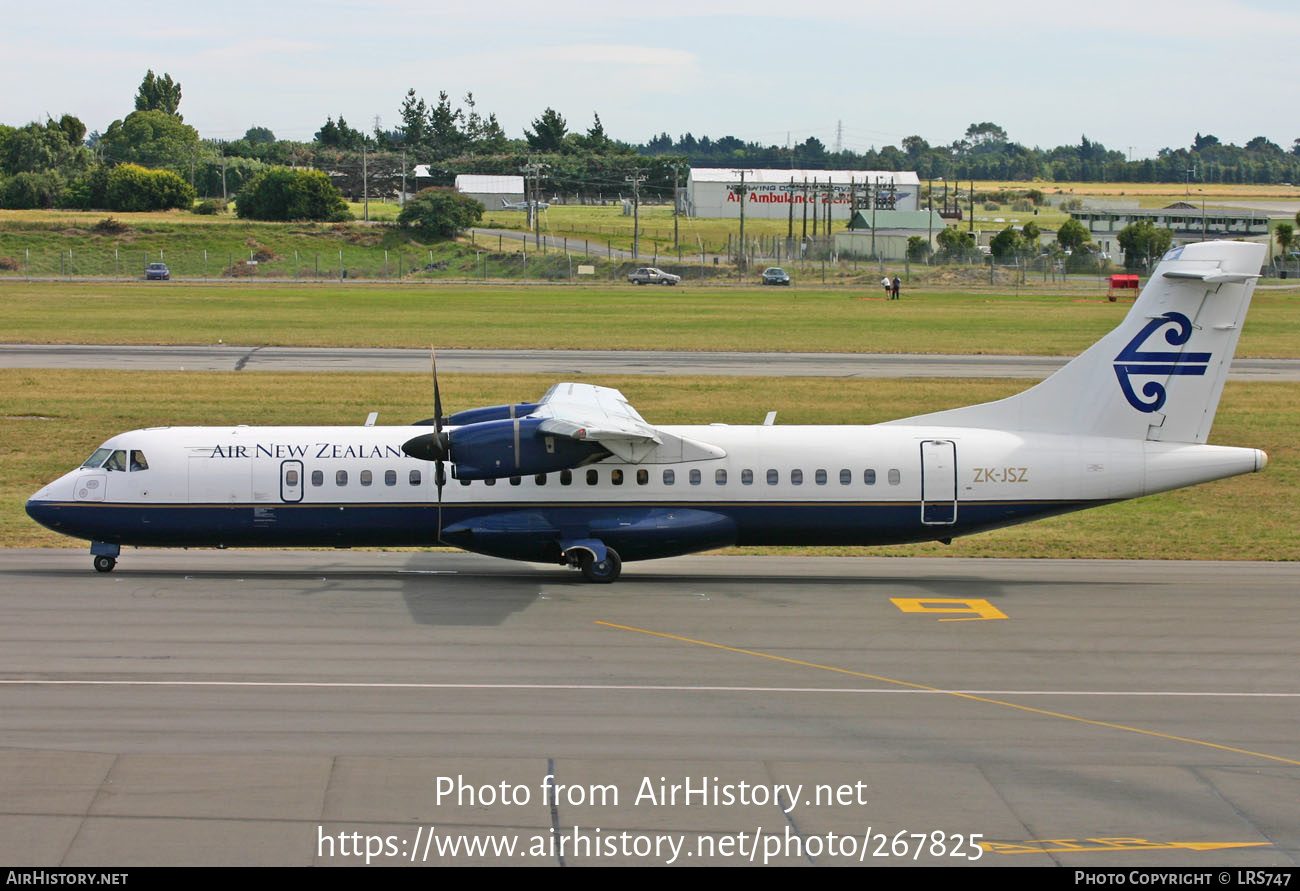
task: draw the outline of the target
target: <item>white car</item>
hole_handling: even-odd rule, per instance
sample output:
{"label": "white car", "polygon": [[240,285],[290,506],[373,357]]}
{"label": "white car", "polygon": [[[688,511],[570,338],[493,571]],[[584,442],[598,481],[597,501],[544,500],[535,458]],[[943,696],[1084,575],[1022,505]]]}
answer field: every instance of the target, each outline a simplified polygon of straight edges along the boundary
{"label": "white car", "polygon": [[628,281],[639,285],[648,284],[677,285],[681,280],[681,276],[663,271],[655,267],[642,267],[628,273]]}

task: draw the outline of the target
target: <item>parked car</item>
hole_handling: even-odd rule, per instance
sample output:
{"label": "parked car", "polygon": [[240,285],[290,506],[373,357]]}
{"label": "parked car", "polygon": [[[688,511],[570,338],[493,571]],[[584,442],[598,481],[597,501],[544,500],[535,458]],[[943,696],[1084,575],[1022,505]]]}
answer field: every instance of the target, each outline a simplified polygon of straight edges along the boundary
{"label": "parked car", "polygon": [[681,280],[681,276],[663,271],[654,267],[641,267],[630,272],[627,277],[629,282],[640,285],[647,284],[677,285]]}
{"label": "parked car", "polygon": [[791,279],[788,273],[782,267],[769,267],[762,272],[762,284],[767,285],[791,285]]}
{"label": "parked car", "polygon": [[169,280],[170,276],[169,270],[165,263],[159,262],[155,262],[148,265],[145,271],[147,280]]}

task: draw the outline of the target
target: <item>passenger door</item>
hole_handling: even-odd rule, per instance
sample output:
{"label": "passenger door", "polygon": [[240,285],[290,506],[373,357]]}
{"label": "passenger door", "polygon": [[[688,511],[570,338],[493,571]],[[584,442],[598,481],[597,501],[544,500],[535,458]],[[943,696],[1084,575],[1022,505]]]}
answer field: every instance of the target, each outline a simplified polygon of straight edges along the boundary
{"label": "passenger door", "polygon": [[950,525],[955,523],[957,510],[957,488],[955,442],[947,440],[928,440],[921,442],[921,466],[922,470],[921,489],[921,503],[922,523],[926,525]]}

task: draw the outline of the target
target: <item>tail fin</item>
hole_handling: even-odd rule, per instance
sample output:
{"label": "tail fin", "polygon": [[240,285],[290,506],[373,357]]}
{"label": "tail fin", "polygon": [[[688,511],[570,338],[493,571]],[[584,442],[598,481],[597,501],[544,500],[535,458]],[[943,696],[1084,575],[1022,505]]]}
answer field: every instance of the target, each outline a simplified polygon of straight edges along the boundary
{"label": "tail fin", "polygon": [[1206,442],[1266,250],[1261,244],[1224,241],[1192,244],[1167,252],[1123,322],[1085,352],[1038,385],[1007,399],[919,416],[889,423],[955,426],[1191,443]]}

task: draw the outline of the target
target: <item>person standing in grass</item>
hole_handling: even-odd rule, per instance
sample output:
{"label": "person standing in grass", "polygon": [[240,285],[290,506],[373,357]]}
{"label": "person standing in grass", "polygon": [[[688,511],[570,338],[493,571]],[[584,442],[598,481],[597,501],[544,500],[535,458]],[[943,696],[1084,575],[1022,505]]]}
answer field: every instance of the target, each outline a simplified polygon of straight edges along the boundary
{"label": "person standing in grass", "polygon": [[897,300],[900,296],[901,280],[896,274],[892,281],[891,298]]}
{"label": "person standing in grass", "polygon": [[891,284],[890,280],[887,276],[881,278],[881,283],[883,287],[886,298],[889,299],[891,295]]}

